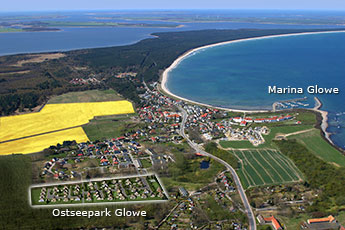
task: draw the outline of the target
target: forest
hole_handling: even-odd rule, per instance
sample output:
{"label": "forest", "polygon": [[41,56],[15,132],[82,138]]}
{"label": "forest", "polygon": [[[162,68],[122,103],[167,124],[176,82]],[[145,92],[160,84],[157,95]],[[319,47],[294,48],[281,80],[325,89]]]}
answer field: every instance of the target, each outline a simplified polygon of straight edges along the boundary
{"label": "forest", "polygon": [[345,204],[345,199],[344,195],[345,187],[345,172],[343,168],[335,166],[322,160],[309,151],[306,147],[294,140],[284,140],[280,141],[275,141],[281,152],[285,155],[290,158],[306,177],[305,185],[317,189],[321,189],[322,193],[318,197],[316,201],[309,208],[308,212],[315,213],[319,214],[314,216],[325,216],[328,214],[336,214]]}

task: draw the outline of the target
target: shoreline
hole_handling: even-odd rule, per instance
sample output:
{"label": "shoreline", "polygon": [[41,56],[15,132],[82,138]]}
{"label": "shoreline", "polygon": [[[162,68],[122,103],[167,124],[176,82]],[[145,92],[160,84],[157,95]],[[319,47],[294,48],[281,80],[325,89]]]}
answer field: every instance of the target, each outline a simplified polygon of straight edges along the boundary
{"label": "shoreline", "polygon": [[333,142],[330,137],[331,135],[332,134],[327,131],[328,125],[328,112],[323,110],[321,110],[322,105],[323,105],[321,101],[316,97],[314,97],[316,104],[313,109],[310,110],[317,112],[321,114],[322,120],[320,126],[321,129],[323,133],[325,138],[333,145],[336,146]]}
{"label": "shoreline", "polygon": [[[285,34],[264,36],[227,41],[211,44],[199,47],[192,49],[179,56],[170,66],[163,71],[161,78],[160,88],[163,92],[172,97],[191,103],[212,108],[214,108],[232,112],[253,113],[260,113],[274,111],[274,103],[272,106],[272,110],[254,110],[234,109],[214,106],[204,103],[197,102],[177,95],[173,93],[168,89],[167,84],[169,76],[169,72],[178,66],[180,63],[182,61],[190,55],[198,51],[213,47],[235,43],[247,41],[274,38],[293,36],[297,36],[318,34],[341,33],[345,33],[345,30],[337,30],[333,31],[308,32]],[[315,97],[316,105],[312,110],[321,114],[322,118],[321,129],[324,134],[325,138],[334,146],[335,146],[333,142],[330,138],[331,134],[327,132],[328,124],[328,112],[321,110],[322,104],[320,100]]]}
{"label": "shoreline", "polygon": [[165,87],[163,87],[162,83],[158,85],[160,92],[162,89],[163,93],[164,93],[169,96],[176,99],[185,101],[189,103],[207,107],[215,109],[217,109],[231,112],[250,113],[263,113],[273,111],[271,110],[263,110],[265,109],[259,110],[252,110],[238,109],[234,109],[223,107],[215,106],[199,102],[198,102],[188,99],[178,96],[165,89]]}

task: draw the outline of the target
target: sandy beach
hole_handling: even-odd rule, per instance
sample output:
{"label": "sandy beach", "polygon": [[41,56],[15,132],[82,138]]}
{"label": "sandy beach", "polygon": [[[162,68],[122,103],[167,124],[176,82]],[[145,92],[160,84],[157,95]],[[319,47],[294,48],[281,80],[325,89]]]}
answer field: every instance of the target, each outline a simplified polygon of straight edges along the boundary
{"label": "sandy beach", "polygon": [[[273,35],[257,37],[242,39],[227,41],[208,45],[196,48],[188,51],[182,55],[177,58],[167,69],[165,69],[162,75],[161,83],[160,87],[165,93],[175,98],[195,104],[224,110],[228,111],[237,112],[254,113],[263,112],[267,112],[270,110],[248,110],[234,109],[214,106],[198,102],[184,98],[173,93],[167,88],[168,75],[170,71],[174,69],[184,59],[193,53],[205,49],[212,47],[229,44],[253,40],[266,39],[271,38],[284,37],[293,36],[297,36],[313,34],[339,33],[344,33],[345,30],[338,30],[340,31],[307,32],[276,35]],[[327,113],[326,110],[321,112]],[[326,124],[327,122],[327,114],[326,115]]]}

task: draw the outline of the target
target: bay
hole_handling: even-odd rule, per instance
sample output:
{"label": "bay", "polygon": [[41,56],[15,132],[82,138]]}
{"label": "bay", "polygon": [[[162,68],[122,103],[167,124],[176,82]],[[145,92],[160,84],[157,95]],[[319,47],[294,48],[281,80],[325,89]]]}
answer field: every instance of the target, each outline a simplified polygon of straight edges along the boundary
{"label": "bay", "polygon": [[[322,109],[329,112],[329,126],[328,131],[332,133],[331,139],[336,145],[345,148],[345,37],[345,33],[328,33],[326,34],[314,34],[295,36],[269,38],[256,40],[251,40],[223,45],[200,50],[183,59],[178,66],[169,72],[167,87],[173,94],[195,101],[221,107],[241,109],[271,109],[274,102],[288,99],[299,98],[307,96],[312,106],[314,96],[318,97],[323,103]],[[312,85],[328,88],[339,88],[340,94],[325,94],[313,95],[307,94],[305,90],[304,94],[268,94],[268,86],[287,87],[300,87],[305,89]]]}

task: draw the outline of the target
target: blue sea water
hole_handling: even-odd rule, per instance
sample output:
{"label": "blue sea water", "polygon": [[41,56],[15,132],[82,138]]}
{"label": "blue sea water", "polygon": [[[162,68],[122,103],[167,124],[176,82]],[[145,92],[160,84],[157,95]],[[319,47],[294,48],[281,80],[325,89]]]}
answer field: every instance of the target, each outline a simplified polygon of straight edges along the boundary
{"label": "blue sea water", "polygon": [[[322,109],[329,112],[329,126],[328,131],[332,133],[331,139],[336,145],[345,148],[345,33],[329,33],[271,38],[246,41],[213,47],[197,51],[181,61],[179,65],[169,72],[167,86],[172,93],[195,101],[218,106],[241,109],[271,109],[273,102],[307,96],[312,103],[314,96],[318,97],[323,103]],[[340,93],[328,95],[323,94],[313,95],[308,93],[300,94],[268,94],[268,86],[275,86],[280,87],[301,87],[305,89],[311,85],[329,88],[339,88]]]}

